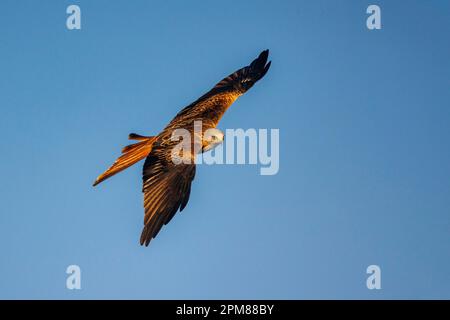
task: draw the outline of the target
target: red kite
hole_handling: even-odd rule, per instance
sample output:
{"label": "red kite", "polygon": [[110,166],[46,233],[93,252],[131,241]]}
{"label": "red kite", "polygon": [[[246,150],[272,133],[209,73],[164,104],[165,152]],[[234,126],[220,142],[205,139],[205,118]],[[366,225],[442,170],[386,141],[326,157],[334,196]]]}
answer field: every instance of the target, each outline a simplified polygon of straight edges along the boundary
{"label": "red kite", "polygon": [[[180,111],[166,127],[156,136],[143,136],[133,133],[129,135],[129,139],[140,141],[123,148],[121,156],[115,161],[113,165],[96,179],[94,186],[117,173],[145,158],[143,169],[143,186],[145,214],[144,219],[144,226],[140,240],[141,245],[148,245],[152,238],[156,237],[162,226],[168,223],[178,210],[182,211],[188,202],[196,168],[195,163],[196,149],[186,156],[192,158],[192,162],[175,164],[172,160],[172,150],[179,142],[171,139],[174,129],[187,129],[192,135],[194,131],[194,121],[202,121],[202,135],[206,130],[215,128],[225,112],[236,99],[248,90],[268,72],[271,62],[267,63],[269,51],[265,50],[248,66],[238,70],[222,80],[209,91],[197,100]],[[206,138],[202,136],[201,141],[202,147],[198,152],[204,152],[223,142],[223,134],[217,129],[217,133]]]}

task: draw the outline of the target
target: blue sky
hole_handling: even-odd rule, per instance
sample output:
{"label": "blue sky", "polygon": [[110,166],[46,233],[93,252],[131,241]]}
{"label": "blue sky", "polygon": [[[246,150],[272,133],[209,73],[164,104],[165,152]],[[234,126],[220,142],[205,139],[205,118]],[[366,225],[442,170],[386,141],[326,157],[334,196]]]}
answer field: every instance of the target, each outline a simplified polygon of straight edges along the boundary
{"label": "blue sky", "polygon": [[[0,24],[0,123],[2,156],[0,193],[2,202],[0,220],[0,299],[34,298],[87,299],[100,298],[153,299],[186,298],[285,299],[334,298],[343,299],[450,298],[450,108],[450,57],[449,25],[450,5],[448,1],[264,1],[139,1],[8,1],[2,1]],[[167,225],[147,249],[138,245],[143,218],[140,164],[93,189],[90,184],[117,156],[129,133],[156,134],[183,107],[196,99],[223,77],[252,61],[265,47],[271,50],[272,67],[267,76],[229,109],[218,128],[280,128],[280,172],[274,176],[260,176],[257,165],[199,166],[188,207]],[[81,6],[82,30],[69,31],[66,27],[66,7],[72,3]],[[65,289],[67,265],[78,264],[82,271],[82,290]],[[366,28],[367,5],[378,4],[382,11],[382,30],[371,31]],[[382,290],[366,289],[366,268],[373,263],[382,269]]]}

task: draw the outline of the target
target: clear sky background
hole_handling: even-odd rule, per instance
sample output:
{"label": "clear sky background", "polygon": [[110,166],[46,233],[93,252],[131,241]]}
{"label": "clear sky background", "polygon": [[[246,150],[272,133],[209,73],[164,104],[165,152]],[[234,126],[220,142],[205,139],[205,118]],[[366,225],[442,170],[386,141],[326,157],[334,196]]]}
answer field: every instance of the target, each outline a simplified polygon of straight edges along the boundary
{"label": "clear sky background", "polygon": [[[320,298],[450,298],[450,1],[181,1],[2,1],[0,12],[0,131],[1,135],[0,298],[59,298],[63,299],[120,298],[154,299],[177,298],[278,298],[289,299]],[[147,249],[138,244],[143,218],[140,164],[93,189],[92,181],[117,157],[130,132],[154,135],[183,107],[196,99],[223,77],[252,61],[265,47],[271,50],[272,67],[266,77],[230,108],[218,127],[223,128],[280,128],[280,172],[274,176],[260,176],[258,165],[199,166],[188,207],[167,225]],[[82,7],[82,30],[69,32],[66,27],[66,7],[72,3]],[[375,3],[382,9],[382,30],[370,31],[366,28],[366,6]],[[82,290],[65,289],[67,265],[78,264],[82,271]],[[382,290],[366,289],[366,268],[373,263],[382,269]]]}

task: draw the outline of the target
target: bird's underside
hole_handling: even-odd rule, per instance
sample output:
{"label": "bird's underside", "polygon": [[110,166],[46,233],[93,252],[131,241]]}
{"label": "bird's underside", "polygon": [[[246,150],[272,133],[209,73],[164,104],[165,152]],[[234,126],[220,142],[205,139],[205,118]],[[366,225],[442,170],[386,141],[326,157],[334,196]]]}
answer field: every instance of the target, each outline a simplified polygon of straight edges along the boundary
{"label": "bird's underside", "polygon": [[[191,104],[180,111],[166,127],[156,136],[148,137],[130,133],[129,139],[140,141],[124,148],[121,155],[112,166],[96,179],[94,186],[117,173],[145,158],[143,169],[144,217],[144,226],[140,240],[141,245],[147,245],[157,235],[163,225],[167,224],[178,210],[182,211],[188,202],[191,190],[191,184],[196,172],[195,159],[197,153],[207,149],[208,144],[217,142],[206,141],[202,134],[207,130],[215,128],[225,112],[232,103],[249,89],[266,74],[270,66],[267,62],[269,51],[265,50],[248,66],[238,70],[222,80],[208,92]],[[183,158],[193,160],[180,162],[172,159],[174,147],[181,143],[171,138],[175,129],[186,129],[194,138],[194,125],[195,121],[201,121],[202,127],[201,148],[192,148],[188,154],[184,153]]]}

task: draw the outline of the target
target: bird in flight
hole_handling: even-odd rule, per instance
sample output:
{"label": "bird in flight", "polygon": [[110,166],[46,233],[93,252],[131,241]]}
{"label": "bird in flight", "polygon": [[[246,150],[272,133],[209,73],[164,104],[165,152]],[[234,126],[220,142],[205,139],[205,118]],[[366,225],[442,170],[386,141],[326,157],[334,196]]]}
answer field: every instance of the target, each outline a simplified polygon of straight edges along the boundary
{"label": "bird in flight", "polygon": [[[216,126],[225,112],[238,97],[242,95],[267,73],[271,63],[267,63],[269,51],[265,50],[249,65],[236,71],[216,84],[212,89],[197,100],[180,111],[164,129],[157,136],[144,136],[133,133],[129,134],[129,139],[139,141],[122,149],[122,155],[103,173],[94,181],[94,187],[106,179],[127,168],[145,158],[143,169],[144,219],[144,226],[140,239],[140,244],[147,246],[150,242],[159,232],[162,226],[169,223],[178,210],[182,211],[188,203],[192,182],[196,172],[195,158],[197,153],[208,151],[223,142],[224,135]],[[174,130],[183,129],[194,135],[194,125],[195,121],[201,121],[202,126],[199,140],[200,148],[192,148],[190,152],[181,156],[189,158],[194,161],[173,161],[173,149],[180,143],[172,138]],[[209,134],[204,134],[209,129]]]}

